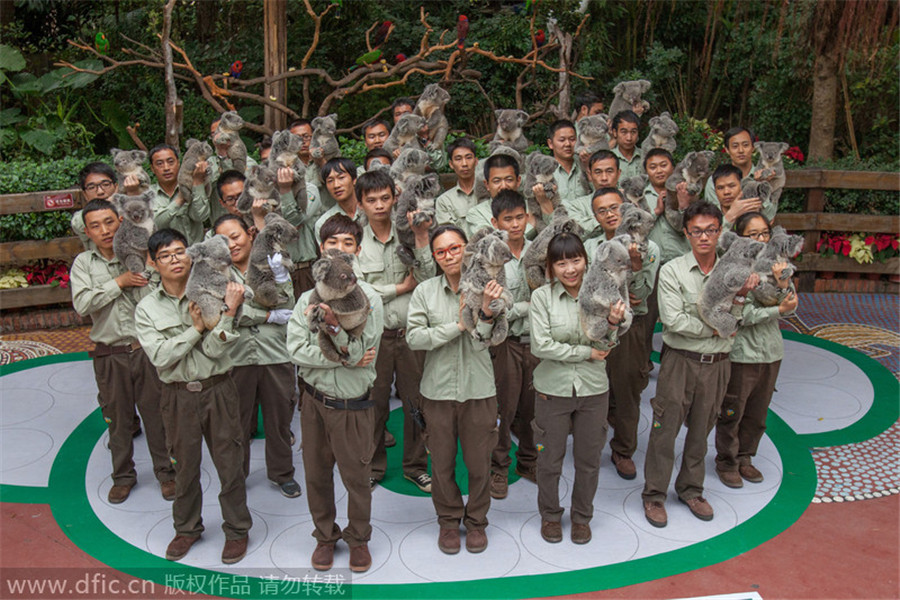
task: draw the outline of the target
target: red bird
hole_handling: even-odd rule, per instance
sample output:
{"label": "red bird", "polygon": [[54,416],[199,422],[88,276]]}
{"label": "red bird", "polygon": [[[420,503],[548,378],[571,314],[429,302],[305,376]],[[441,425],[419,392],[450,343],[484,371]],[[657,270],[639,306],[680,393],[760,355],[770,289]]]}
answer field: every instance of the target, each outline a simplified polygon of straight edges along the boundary
{"label": "red bird", "polygon": [[538,47],[542,47],[546,42],[546,38],[545,33],[543,29],[538,29],[535,35],[535,40]]}
{"label": "red bird", "polygon": [[460,15],[458,19],[457,26],[457,46],[459,50],[463,50],[465,45],[465,41],[469,27],[469,23],[468,18],[464,15]]}
{"label": "red bird", "polygon": [[230,69],[230,73],[231,77],[236,79],[240,78],[243,68],[243,64],[241,60],[237,60],[232,63]]}
{"label": "red bird", "polygon": [[399,64],[407,60],[407,56],[403,53],[398,53],[395,57],[395,64]]}
{"label": "red bird", "polygon": [[393,25],[391,21],[384,21],[376,32],[374,38],[373,45],[373,49],[380,47],[385,41]]}

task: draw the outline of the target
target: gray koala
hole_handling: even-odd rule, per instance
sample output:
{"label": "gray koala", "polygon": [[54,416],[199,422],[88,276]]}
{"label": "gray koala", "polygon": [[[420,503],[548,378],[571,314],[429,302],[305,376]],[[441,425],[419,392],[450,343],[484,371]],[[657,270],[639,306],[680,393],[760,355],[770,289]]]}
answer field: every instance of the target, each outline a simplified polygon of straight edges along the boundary
{"label": "gray koala", "polygon": [[414,113],[405,113],[397,121],[383,147],[387,152],[392,153],[397,149],[404,150],[408,148],[412,148],[422,150],[422,146],[419,141],[418,132],[426,125],[426,118]]}
{"label": "gray koala", "polygon": [[766,214],[766,218],[771,220],[775,215],[777,208],[786,180],[783,162],[783,154],[790,146],[785,142],[755,142],[753,148],[759,152],[759,158],[754,170],[754,174],[758,173],[761,178],[767,179],[772,176],[768,181],[771,188],[771,200],[773,208],[770,214]]}
{"label": "gray koala", "polygon": [[346,353],[341,352],[325,329],[324,312],[318,305],[324,303],[331,308],[341,328],[352,338],[359,338],[364,330],[371,307],[368,297],[359,285],[353,269],[353,256],[334,249],[324,251],[322,257],[312,266],[312,275],[315,282],[315,286],[309,298],[309,307],[316,307],[307,313],[307,317],[310,331],[318,334],[318,343],[324,357],[330,361],[345,364],[349,357]]}
{"label": "gray koala", "polygon": [[527,248],[522,258],[522,263],[525,273],[526,281],[532,290],[536,289],[547,283],[546,257],[549,244],[552,238],[559,233],[570,232],[580,237],[584,236],[584,230],[574,219],[570,218],[565,208],[561,206],[553,212],[551,223],[544,228]]}
{"label": "gray koala", "polygon": [[590,155],[600,150],[609,150],[609,137],[608,133],[609,125],[609,116],[603,113],[585,117],[576,122],[577,141],[574,150],[576,155],[580,155],[583,151]]}
{"label": "gray koala", "polygon": [[265,166],[255,165],[248,172],[243,191],[237,201],[236,207],[250,227],[254,225],[251,212],[254,201],[260,198],[267,200],[266,207],[269,212],[280,209],[280,201],[276,186],[277,182],[277,174],[276,170]]}
{"label": "gray koala", "polygon": [[656,220],[654,215],[640,208],[634,204],[627,202],[620,205],[620,221],[615,232],[617,236],[626,235],[630,236],[630,243],[636,243],[643,261],[645,260],[648,248],[647,238],[654,225]]}
{"label": "gray koala", "polygon": [[431,220],[430,230],[436,226],[435,210],[435,200],[441,192],[441,188],[437,174],[413,175],[407,179],[394,207],[393,212],[393,219],[399,242],[397,249],[397,254],[403,264],[409,267],[419,266],[413,251],[415,244],[415,236],[408,222],[407,213],[413,211],[420,211],[413,218],[416,227]]}
{"label": "gray koala", "polygon": [[649,121],[650,130],[648,135],[641,144],[641,150],[644,155],[651,150],[655,148],[662,148],[673,154],[677,147],[675,136],[679,130],[678,126],[671,117],[670,113],[666,111],[661,113],[659,116],[652,117]]}
{"label": "gray koala", "polygon": [[244,127],[244,121],[236,111],[229,111],[222,114],[218,126],[212,136],[214,145],[218,146],[227,145],[226,157],[232,161],[232,168],[242,173],[246,172],[247,164],[247,151],[246,146],[240,136],[239,131]]}
{"label": "gray koala", "polygon": [[[506,289],[507,285],[504,266],[513,256],[506,241],[508,237],[507,232],[485,227],[474,234],[466,246],[461,267],[461,275],[459,287],[463,301],[461,316],[462,322],[477,344],[485,347],[498,345],[504,341],[508,333],[509,326],[506,314],[513,304],[512,298]],[[484,288],[492,279],[505,289],[500,298],[493,300],[490,305],[494,323],[490,339],[484,339],[477,333],[476,328],[483,302]]]}
{"label": "gray koala", "polygon": [[313,129],[312,138],[310,145],[310,154],[312,158],[328,160],[342,156],[339,144],[336,137],[336,126],[337,114],[330,114],[326,116],[315,117],[311,124]]}
{"label": "gray koala", "polygon": [[665,185],[667,191],[664,216],[672,227],[677,231],[681,231],[683,226],[681,214],[678,210],[677,185],[682,182],[687,182],[687,192],[700,200],[707,180],[712,171],[712,162],[715,154],[711,151],[698,151],[688,153],[676,166],[673,172],[667,179]]}
{"label": "gray koala", "polygon": [[429,159],[427,153],[420,149],[412,148],[405,148],[390,166],[390,174],[396,185],[402,187],[405,181],[412,175],[424,175],[426,169],[429,163]]}
{"label": "gray koala", "polygon": [[716,331],[719,337],[728,338],[736,332],[741,320],[731,313],[735,296],[753,272],[753,265],[757,257],[764,250],[765,244],[752,239],[740,237],[732,231],[724,231],[719,240],[719,248],[727,250],[718,260],[703,286],[697,302],[698,310],[701,319]]}
{"label": "gray koala", "polygon": [[554,174],[559,164],[552,156],[546,155],[536,150],[527,156],[525,162],[525,176],[523,186],[523,192],[529,212],[538,217],[535,222],[535,227],[539,233],[547,226],[541,217],[542,212],[532,188],[536,185],[541,184],[545,193],[555,210],[560,206],[560,199],[557,186],[554,179]]}
{"label": "gray koala", "polygon": [[602,242],[598,247],[586,273],[578,297],[580,323],[587,338],[595,342],[605,340],[610,328],[608,319],[611,307],[620,301],[626,306],[623,320],[618,327],[618,335],[622,335],[629,329],[633,319],[633,311],[630,306],[628,291],[628,281],[632,274],[628,249],[633,240],[626,234],[616,236],[609,240]]}
{"label": "gray koala", "polygon": [[[186,251],[192,262],[191,270],[185,288],[185,296],[199,306],[204,324],[210,330],[219,323],[223,309],[227,284],[235,279],[229,268],[232,263],[227,237],[219,234],[207,240],[193,244]],[[248,287],[244,287],[244,300],[253,299],[253,291]],[[238,321],[241,311],[240,305],[233,320]]]}
{"label": "gray koala", "polygon": [[522,110],[510,109],[500,109],[495,111],[495,115],[497,122],[497,129],[493,139],[488,146],[492,152],[498,145],[506,145],[521,153],[525,151],[530,145],[529,141],[525,136],[523,132],[523,128],[529,117],[528,113]]}
{"label": "gray koala", "polygon": [[152,202],[154,195],[153,191],[148,191],[136,196],[130,196],[118,193],[113,196],[112,200],[122,221],[113,238],[113,250],[116,257],[131,273],[144,273],[146,269],[146,261],[149,237],[157,230],[153,220]]}
{"label": "gray koala", "polygon": [[139,184],[138,193],[141,194],[149,190],[150,184],[150,180],[149,176],[142,166],[143,162],[147,159],[147,152],[140,150],[123,150],[112,147],[111,154],[113,156],[114,166],[118,174],[118,186],[124,191],[125,187],[124,183],[127,176],[133,175],[137,177]]}
{"label": "gray koala", "polygon": [[436,83],[432,83],[425,87],[416,105],[414,113],[425,118],[425,124],[428,128],[429,149],[434,150],[442,149],[449,130],[449,123],[444,113],[444,108],[450,99],[450,94]]}
{"label": "gray koala", "polygon": [[639,207],[645,211],[652,214],[654,212],[650,207],[645,196],[646,187],[649,182],[649,177],[645,174],[622,179],[619,183],[621,190],[627,201]]}
{"label": "gray koala", "polygon": [[267,258],[279,253],[282,257],[282,264],[289,272],[293,270],[293,264],[286,246],[299,238],[299,231],[286,220],[276,213],[268,213],[265,217],[265,225],[255,238],[252,245],[246,279],[247,284],[254,292],[254,296],[257,303],[266,308],[274,308],[286,302],[291,298],[279,290]]}
{"label": "gray koala", "polygon": [[758,198],[765,205],[771,198],[772,190],[768,181],[757,181],[751,176],[741,181],[741,198]]}
{"label": "gray koala", "polygon": [[[186,145],[186,149],[181,162],[177,177],[178,186],[181,197],[186,205],[190,204],[193,198],[193,172],[198,162],[207,161],[213,154],[213,148],[209,143],[200,141],[192,138],[187,140]],[[207,177],[207,181],[204,185],[207,198],[210,196],[212,189],[212,184]],[[209,166],[207,168],[207,176],[210,172]]]}
{"label": "gray koala", "polygon": [[287,129],[273,133],[271,150],[268,160],[268,167],[276,171],[276,181],[277,179],[277,170],[281,168],[290,168],[293,172],[292,194],[299,210],[304,213],[308,206],[308,201],[306,189],[306,168],[300,159],[298,154],[302,146],[302,141],[299,136],[292,133]]}
{"label": "gray koala", "polygon": [[772,272],[772,267],[778,262],[788,262],[788,267],[782,272],[782,280],[790,279],[795,272],[795,268],[789,261],[802,250],[804,241],[802,236],[788,234],[781,226],[777,226],[772,229],[771,239],[766,243],[765,248],[758,256],[753,265],[753,270],[760,276],[760,283],[752,292],[754,298],[763,306],[774,306],[779,304],[781,288],[777,286],[775,278]]}
{"label": "gray koala", "polygon": [[624,81],[616,85],[613,89],[615,96],[610,106],[609,114],[610,118],[614,118],[619,112],[626,110],[631,110],[638,115],[642,115],[649,107],[649,103],[642,99],[641,94],[647,92],[651,87],[651,82],[646,80]]}

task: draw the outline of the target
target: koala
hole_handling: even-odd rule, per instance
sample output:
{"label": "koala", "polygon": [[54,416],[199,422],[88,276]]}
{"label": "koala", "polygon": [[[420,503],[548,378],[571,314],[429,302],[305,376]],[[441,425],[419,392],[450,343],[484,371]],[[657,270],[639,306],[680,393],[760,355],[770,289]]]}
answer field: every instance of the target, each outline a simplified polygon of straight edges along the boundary
{"label": "koala", "polygon": [[418,132],[426,125],[426,119],[418,114],[412,113],[404,113],[394,126],[388,138],[383,145],[385,151],[392,153],[397,149],[405,150],[406,148],[423,149],[418,137]]}
{"label": "koala", "polygon": [[654,212],[649,205],[645,196],[645,190],[649,181],[649,177],[645,174],[622,179],[619,183],[621,190],[627,201],[639,207],[652,215]]}
{"label": "koala", "polygon": [[152,202],[154,195],[153,191],[148,190],[137,196],[130,196],[118,193],[113,196],[112,200],[122,221],[113,238],[113,249],[115,257],[132,273],[146,273],[146,261],[149,237],[157,230],[153,218]]}
{"label": "koala", "polygon": [[531,145],[528,139],[524,136],[523,128],[529,117],[525,111],[512,109],[500,109],[494,111],[498,126],[493,139],[488,146],[492,152],[498,145],[505,145],[510,147],[518,152],[522,153]]}
{"label": "koala", "polygon": [[654,215],[640,208],[634,204],[627,202],[620,205],[620,221],[615,232],[616,236],[627,235],[630,237],[630,243],[636,243],[643,261],[646,257],[648,247],[647,238],[654,225],[656,220]]}
{"label": "koala", "polygon": [[783,280],[792,278],[796,268],[790,263],[790,259],[797,255],[802,250],[804,241],[802,236],[788,234],[780,225],[773,228],[771,237],[763,250],[757,257],[752,269],[760,276],[760,283],[752,292],[755,300],[764,306],[774,306],[779,304],[781,288],[777,287],[772,268],[776,263],[787,262],[788,266],[782,273]]}
{"label": "koala", "polygon": [[[208,142],[201,142],[195,139],[188,139],[186,143],[186,149],[181,162],[177,177],[179,191],[185,204],[190,204],[193,198],[193,172],[198,162],[207,161],[213,154],[213,148]],[[212,189],[212,183],[207,179],[205,186],[206,195],[209,197]],[[210,168],[207,166],[207,176],[210,172]]]}
{"label": "koala", "polygon": [[772,191],[770,184],[766,181],[758,181],[750,177],[741,181],[741,198],[759,198],[764,205],[771,199]]}
{"label": "koala", "polygon": [[214,145],[218,146],[223,145],[227,145],[226,157],[232,161],[232,168],[242,173],[246,172],[247,164],[247,150],[245,145],[239,134],[240,129],[244,127],[244,120],[240,117],[236,111],[229,111],[222,114],[217,128],[212,137]]}
{"label": "koala", "polygon": [[717,331],[719,337],[728,338],[736,332],[741,320],[731,314],[734,298],[752,273],[755,260],[766,245],[753,239],[740,237],[732,231],[724,231],[719,240],[719,248],[727,251],[719,258],[704,285],[697,301],[699,315],[704,322]]}
{"label": "koala", "polygon": [[649,107],[649,103],[641,98],[641,94],[647,92],[651,87],[651,82],[646,80],[637,80],[621,82],[614,87],[613,91],[615,95],[610,107],[609,114],[610,118],[614,118],[619,112],[626,110],[631,110],[638,115],[642,115]]}
{"label": "koala", "polygon": [[280,208],[280,201],[276,186],[277,182],[277,173],[275,169],[265,166],[255,165],[249,170],[243,191],[237,201],[236,207],[249,226],[253,226],[253,218],[251,212],[253,204],[256,199],[262,198],[267,200],[266,208],[270,212]]}
{"label": "koala", "polygon": [[687,182],[687,192],[700,200],[707,180],[712,171],[712,162],[715,154],[711,151],[699,151],[697,152],[689,152],[675,168],[673,172],[667,179],[665,185],[667,192],[665,203],[665,218],[676,231],[682,231],[682,217],[678,210],[677,185],[682,182]]}
{"label": "koala", "polygon": [[124,183],[126,178],[130,175],[136,176],[139,182],[138,194],[142,194],[150,189],[150,180],[149,176],[142,166],[143,162],[147,159],[147,152],[140,150],[123,150],[112,147],[111,154],[113,157],[114,167],[118,174],[118,186],[124,191],[125,187]]}
{"label": "koala", "polygon": [[760,177],[767,179],[774,175],[768,182],[771,187],[771,201],[775,209],[767,218],[773,218],[785,184],[786,180],[782,157],[784,152],[790,147],[787,143],[780,142],[755,142],[753,148],[759,152],[759,157],[753,173],[760,173]]}
{"label": "koala", "polygon": [[302,144],[300,137],[287,130],[277,131],[273,134],[271,151],[268,160],[268,167],[276,171],[276,182],[277,180],[277,170],[281,168],[290,168],[293,172],[292,194],[300,211],[305,212],[308,206],[308,200],[306,192],[306,167],[299,158],[299,154]]}
{"label": "koala", "polygon": [[407,179],[394,207],[393,212],[394,223],[399,242],[397,253],[402,263],[408,267],[419,266],[413,252],[415,245],[415,237],[407,218],[407,213],[416,210],[421,211],[414,216],[414,222],[417,226],[430,220],[432,224],[430,230],[436,226],[435,207],[435,200],[441,192],[441,188],[437,174],[426,175],[412,175]]}
{"label": "koala", "polygon": [[576,155],[586,152],[591,155],[600,150],[609,150],[609,137],[608,133],[609,125],[609,116],[603,113],[585,117],[576,122],[577,141],[574,150]]}
{"label": "koala", "polygon": [[310,154],[312,158],[328,160],[341,156],[341,150],[335,135],[337,115],[333,113],[323,117],[315,117],[311,124],[313,129],[312,138],[310,145]]}
{"label": "koala", "polygon": [[416,105],[414,113],[423,117],[428,128],[429,149],[434,150],[442,149],[449,130],[449,123],[444,113],[444,108],[450,99],[450,94],[436,83],[432,83],[425,87]]}
{"label": "koala", "polygon": [[429,163],[429,159],[427,154],[423,150],[414,148],[405,148],[390,166],[390,174],[396,184],[401,187],[408,178],[413,175],[424,175],[426,169]]}
{"label": "koala", "polygon": [[[508,237],[507,232],[485,227],[474,234],[466,246],[463,258],[459,288],[461,293],[463,305],[461,312],[462,322],[476,343],[484,347],[500,345],[506,338],[509,327],[506,313],[513,305],[512,297],[506,289],[506,279],[504,266],[513,256],[506,241]],[[491,302],[490,307],[493,314],[494,325],[490,339],[484,339],[477,333],[476,328],[483,303],[484,286],[493,279],[504,288],[501,297]]]}
{"label": "koala", "polygon": [[560,199],[554,177],[554,173],[559,165],[552,156],[545,155],[537,150],[528,155],[526,159],[525,176],[523,186],[523,193],[530,213],[537,216],[535,227],[539,233],[547,226],[540,216],[542,212],[534,193],[533,188],[536,184],[541,184],[545,193],[552,204],[555,211],[560,205]]}
{"label": "koala", "polygon": [[570,232],[580,237],[584,236],[584,230],[574,219],[570,218],[565,208],[561,206],[554,211],[551,222],[539,233],[535,239],[526,249],[522,259],[526,280],[529,286],[533,290],[547,283],[546,264],[547,249],[552,238],[556,235],[563,232]]}
{"label": "koala", "polygon": [[632,274],[628,249],[633,240],[628,234],[620,235],[616,236],[609,240],[602,242],[598,247],[586,273],[578,297],[580,323],[585,334],[593,342],[605,340],[610,328],[608,319],[611,307],[619,301],[623,302],[626,308],[623,320],[618,327],[618,335],[623,335],[630,327],[634,314],[629,302],[628,281]]}
{"label": "koala", "polygon": [[648,135],[641,144],[641,150],[644,155],[651,150],[657,148],[662,148],[669,151],[670,153],[674,153],[677,147],[675,136],[679,130],[678,126],[672,118],[669,112],[663,112],[658,116],[652,117],[649,121],[650,131]]}
{"label": "koala", "polygon": [[[200,307],[203,322],[208,329],[215,328],[221,317],[227,284],[235,279],[229,268],[232,262],[227,240],[223,235],[219,234],[205,241],[196,243],[187,248],[187,253],[193,262],[185,289],[185,296]],[[253,299],[253,291],[248,287],[244,288],[244,300]],[[233,320],[238,321],[241,311],[240,305]]]}
{"label": "koala", "polygon": [[329,360],[346,365],[350,355],[342,352],[325,329],[324,312],[318,305],[324,303],[332,309],[341,328],[352,338],[359,338],[364,330],[371,307],[368,297],[359,285],[353,269],[353,256],[341,252],[335,249],[330,249],[325,251],[320,259],[313,264],[312,271],[315,286],[309,298],[309,307],[316,307],[307,313],[309,328],[312,333],[318,333],[318,343],[324,357]]}
{"label": "koala", "polygon": [[289,272],[293,270],[293,264],[286,246],[299,238],[299,231],[286,220],[276,213],[268,213],[265,217],[265,225],[255,238],[252,245],[246,279],[246,283],[253,291],[256,302],[266,308],[272,309],[288,301],[291,298],[279,290],[267,259],[277,253],[282,254],[282,264]]}

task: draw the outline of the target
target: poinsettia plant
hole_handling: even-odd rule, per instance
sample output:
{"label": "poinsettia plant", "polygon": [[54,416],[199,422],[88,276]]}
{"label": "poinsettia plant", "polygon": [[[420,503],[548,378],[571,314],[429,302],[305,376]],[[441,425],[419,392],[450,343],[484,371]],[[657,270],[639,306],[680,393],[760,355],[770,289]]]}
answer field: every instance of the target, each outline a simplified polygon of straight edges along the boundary
{"label": "poinsettia plant", "polygon": [[825,256],[839,256],[852,258],[862,265],[875,262],[883,262],[888,259],[900,255],[900,242],[897,234],[883,233],[878,234],[868,233],[823,232],[816,247],[817,252]]}
{"label": "poinsettia plant", "polygon": [[37,263],[26,265],[21,269],[25,272],[25,277],[29,285],[48,285],[68,288],[69,284],[69,266],[63,261],[38,261]]}

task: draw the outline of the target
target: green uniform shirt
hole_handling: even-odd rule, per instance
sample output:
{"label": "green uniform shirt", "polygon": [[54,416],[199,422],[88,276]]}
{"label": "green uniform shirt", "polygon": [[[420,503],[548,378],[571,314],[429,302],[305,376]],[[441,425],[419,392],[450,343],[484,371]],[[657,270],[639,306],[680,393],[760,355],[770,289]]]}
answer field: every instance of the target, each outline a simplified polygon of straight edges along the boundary
{"label": "green uniform shirt", "polygon": [[315,240],[321,241],[319,234],[322,226],[329,218],[337,214],[341,214],[350,217],[362,226],[367,223],[365,215],[361,207],[357,204],[355,215],[350,215],[343,210],[338,204],[334,204],[331,208],[329,208],[315,221],[314,232]]}
{"label": "green uniform shirt", "polygon": [[[642,302],[631,307],[635,316],[648,314],[647,300],[653,289],[660,264],[659,255],[659,248],[655,242],[648,240],[648,248],[646,258],[640,271],[633,274],[628,286],[629,292]],[[593,258],[600,243],[605,240],[605,236],[601,238],[595,238],[587,240],[584,245],[587,252],[589,261]]]}
{"label": "green uniform shirt", "polygon": [[[459,330],[460,294],[453,292],[444,275],[429,279],[417,286],[410,301],[406,339],[411,350],[427,350],[420,390],[423,396],[431,400],[449,400],[463,402],[467,400],[488,398],[496,395],[492,363],[488,350],[475,342],[470,334]],[[476,331],[485,339],[489,339],[494,325],[480,320],[476,324]]]}
{"label": "green uniform shirt", "polygon": [[568,211],[569,216],[577,222],[583,228],[585,233],[583,237],[586,240],[592,238],[603,237],[604,233],[600,224],[596,219],[592,209],[593,192],[573,199],[564,199],[562,203]]}
{"label": "green uniform shirt", "polygon": [[[659,248],[661,264],[664,264],[671,260],[691,251],[690,243],[682,231],[676,231],[669,223],[664,214],[659,214],[648,237],[651,241],[655,242]],[[651,209],[655,209],[659,194],[649,184],[645,189],[645,196]]]}
{"label": "green uniform shirt", "polygon": [[522,259],[531,242],[526,240],[519,258],[514,257],[503,265],[506,277],[506,289],[513,298],[513,306],[507,313],[507,318],[509,322],[509,335],[518,336],[525,336],[530,335],[530,322],[529,311],[531,296],[531,290],[526,281]]}
{"label": "green uniform shirt", "polygon": [[203,239],[204,222],[209,218],[209,201],[205,194],[205,185],[192,186],[193,196],[191,202],[178,206],[174,200],[175,196],[179,193],[177,185],[171,197],[157,184],[153,184],[150,189],[155,193],[152,204],[155,224],[157,228],[172,228],[182,233],[187,239],[189,246]]}
{"label": "green uniform shirt", "polygon": [[121,289],[114,279],[126,271],[124,265],[115,257],[109,260],[105,259],[97,250],[89,250],[79,254],[75,259],[70,270],[70,282],[74,309],[82,316],[91,315],[92,325],[89,337],[92,341],[109,345],[129,345],[137,339],[134,321],[135,308],[140,300],[152,291],[152,285]]}
{"label": "green uniform shirt", "polygon": [[[712,175],[707,180],[704,190],[704,199],[709,202],[715,205],[721,209],[721,205],[715,192],[715,188]],[[768,200],[762,203],[760,211],[768,222],[772,222],[777,213],[777,205],[770,200]],[[750,179],[752,175],[756,170],[756,166],[753,165],[747,177],[742,178],[742,183]]]}
{"label": "green uniform shirt", "polygon": [[573,163],[571,172],[567,173],[562,165],[558,165],[554,173],[554,178],[561,201],[573,201],[580,197],[591,193],[590,187],[577,158]]}
{"label": "green uniform shirt", "polygon": [[[699,353],[729,353],[733,345],[734,337],[722,338],[714,334],[714,330],[700,318],[697,303],[701,290],[709,275],[702,272],[692,252],[689,252],[663,265],[660,271],[658,289],[658,301],[661,321],[663,325],[663,342],[670,347]],[[742,305],[734,304],[731,312],[737,317],[741,316]]]}
{"label": "green uniform shirt", "polygon": [[[494,229],[491,220],[493,216],[490,200],[486,200],[477,204],[468,211],[466,218],[466,226],[464,229],[468,238],[471,238],[476,232],[485,227]],[[526,225],[525,236],[528,239],[534,239],[537,235],[537,231],[529,221]],[[551,219],[551,215],[542,215],[545,223],[549,223]]]}
{"label": "green uniform shirt", "polygon": [[315,261],[317,257],[317,251],[319,244],[317,243],[314,225],[325,209],[321,203],[318,189],[313,184],[306,184],[307,200],[307,209],[302,212],[297,205],[296,200],[291,192],[280,195],[282,216],[298,229],[299,237],[297,241],[287,246],[293,262],[298,263]]}
{"label": "green uniform shirt", "polygon": [[531,324],[531,348],[533,355],[541,360],[534,372],[534,388],[540,393],[562,397],[600,395],[609,389],[604,361],[590,361],[591,349],[608,350],[617,345],[617,328],[610,328],[606,341],[592,343],[586,336],[581,325],[577,299],[571,296],[559,282],[555,281],[539,288],[532,293],[530,312]]}
{"label": "green uniform shirt", "polygon": [[[231,346],[230,351],[231,361],[234,366],[268,365],[290,362],[286,347],[286,324],[266,323],[269,309],[251,300],[243,304],[237,323],[236,331],[240,340]],[[279,290],[288,296],[288,300],[276,307],[278,309],[290,309],[294,308],[293,287],[289,280],[279,286]],[[245,285],[245,274],[232,264],[231,271],[236,281]]]}
{"label": "green uniform shirt", "polygon": [[645,173],[643,166],[643,156],[640,147],[636,146],[631,160],[625,158],[617,145],[612,151],[619,159],[620,176],[619,180],[635,176],[641,175]]}
{"label": "green uniform shirt", "polygon": [[[299,367],[298,372],[305,382],[324,394],[343,399],[354,399],[363,396],[372,386],[375,379],[375,360],[365,367],[348,366],[326,359],[322,353],[318,341],[318,333],[310,332],[304,311],[308,305],[313,290],[308,290],[299,298],[287,327],[287,350],[291,361]],[[362,280],[359,284],[369,299],[371,309],[364,330],[359,338],[350,338],[346,331],[342,330],[332,338],[338,347],[347,347],[349,356],[348,365],[356,365],[368,349],[379,346],[384,326],[382,300],[375,290]]]}
{"label": "green uniform shirt", "polygon": [[170,295],[161,284],[143,299],[137,306],[134,317],[138,339],[151,362],[157,369],[161,381],[165,383],[186,382],[205,379],[228,372],[233,367],[229,353],[231,347],[240,338],[234,331],[234,321],[232,317],[223,314],[215,328],[200,333],[195,329],[188,310],[189,300],[184,295],[180,298]]}
{"label": "green uniform shirt", "polygon": [[458,184],[437,197],[436,202],[436,218],[437,224],[452,224],[458,227],[464,231],[467,231],[467,213],[479,202],[474,192],[474,186],[471,193],[467,194],[461,189]]}
{"label": "green uniform shirt", "polygon": [[[210,224],[214,223],[219,217],[228,213],[219,200],[216,183],[221,175],[226,171],[233,169],[232,160],[214,155],[208,159],[209,171],[208,180],[211,185],[211,192],[208,198],[209,214],[209,218]],[[248,156],[247,159],[247,171],[251,167],[257,164],[255,160]],[[198,199],[195,191],[194,202]],[[206,195],[204,189],[203,196]]]}
{"label": "green uniform shirt", "polygon": [[[756,302],[751,291],[748,295],[742,313],[742,323],[734,340],[734,344],[730,354],[732,362],[753,364],[770,363],[784,359],[784,345],[781,332],[778,323],[780,315],[778,306],[764,307]],[[778,295],[779,304],[786,296],[789,290],[786,289]]]}

